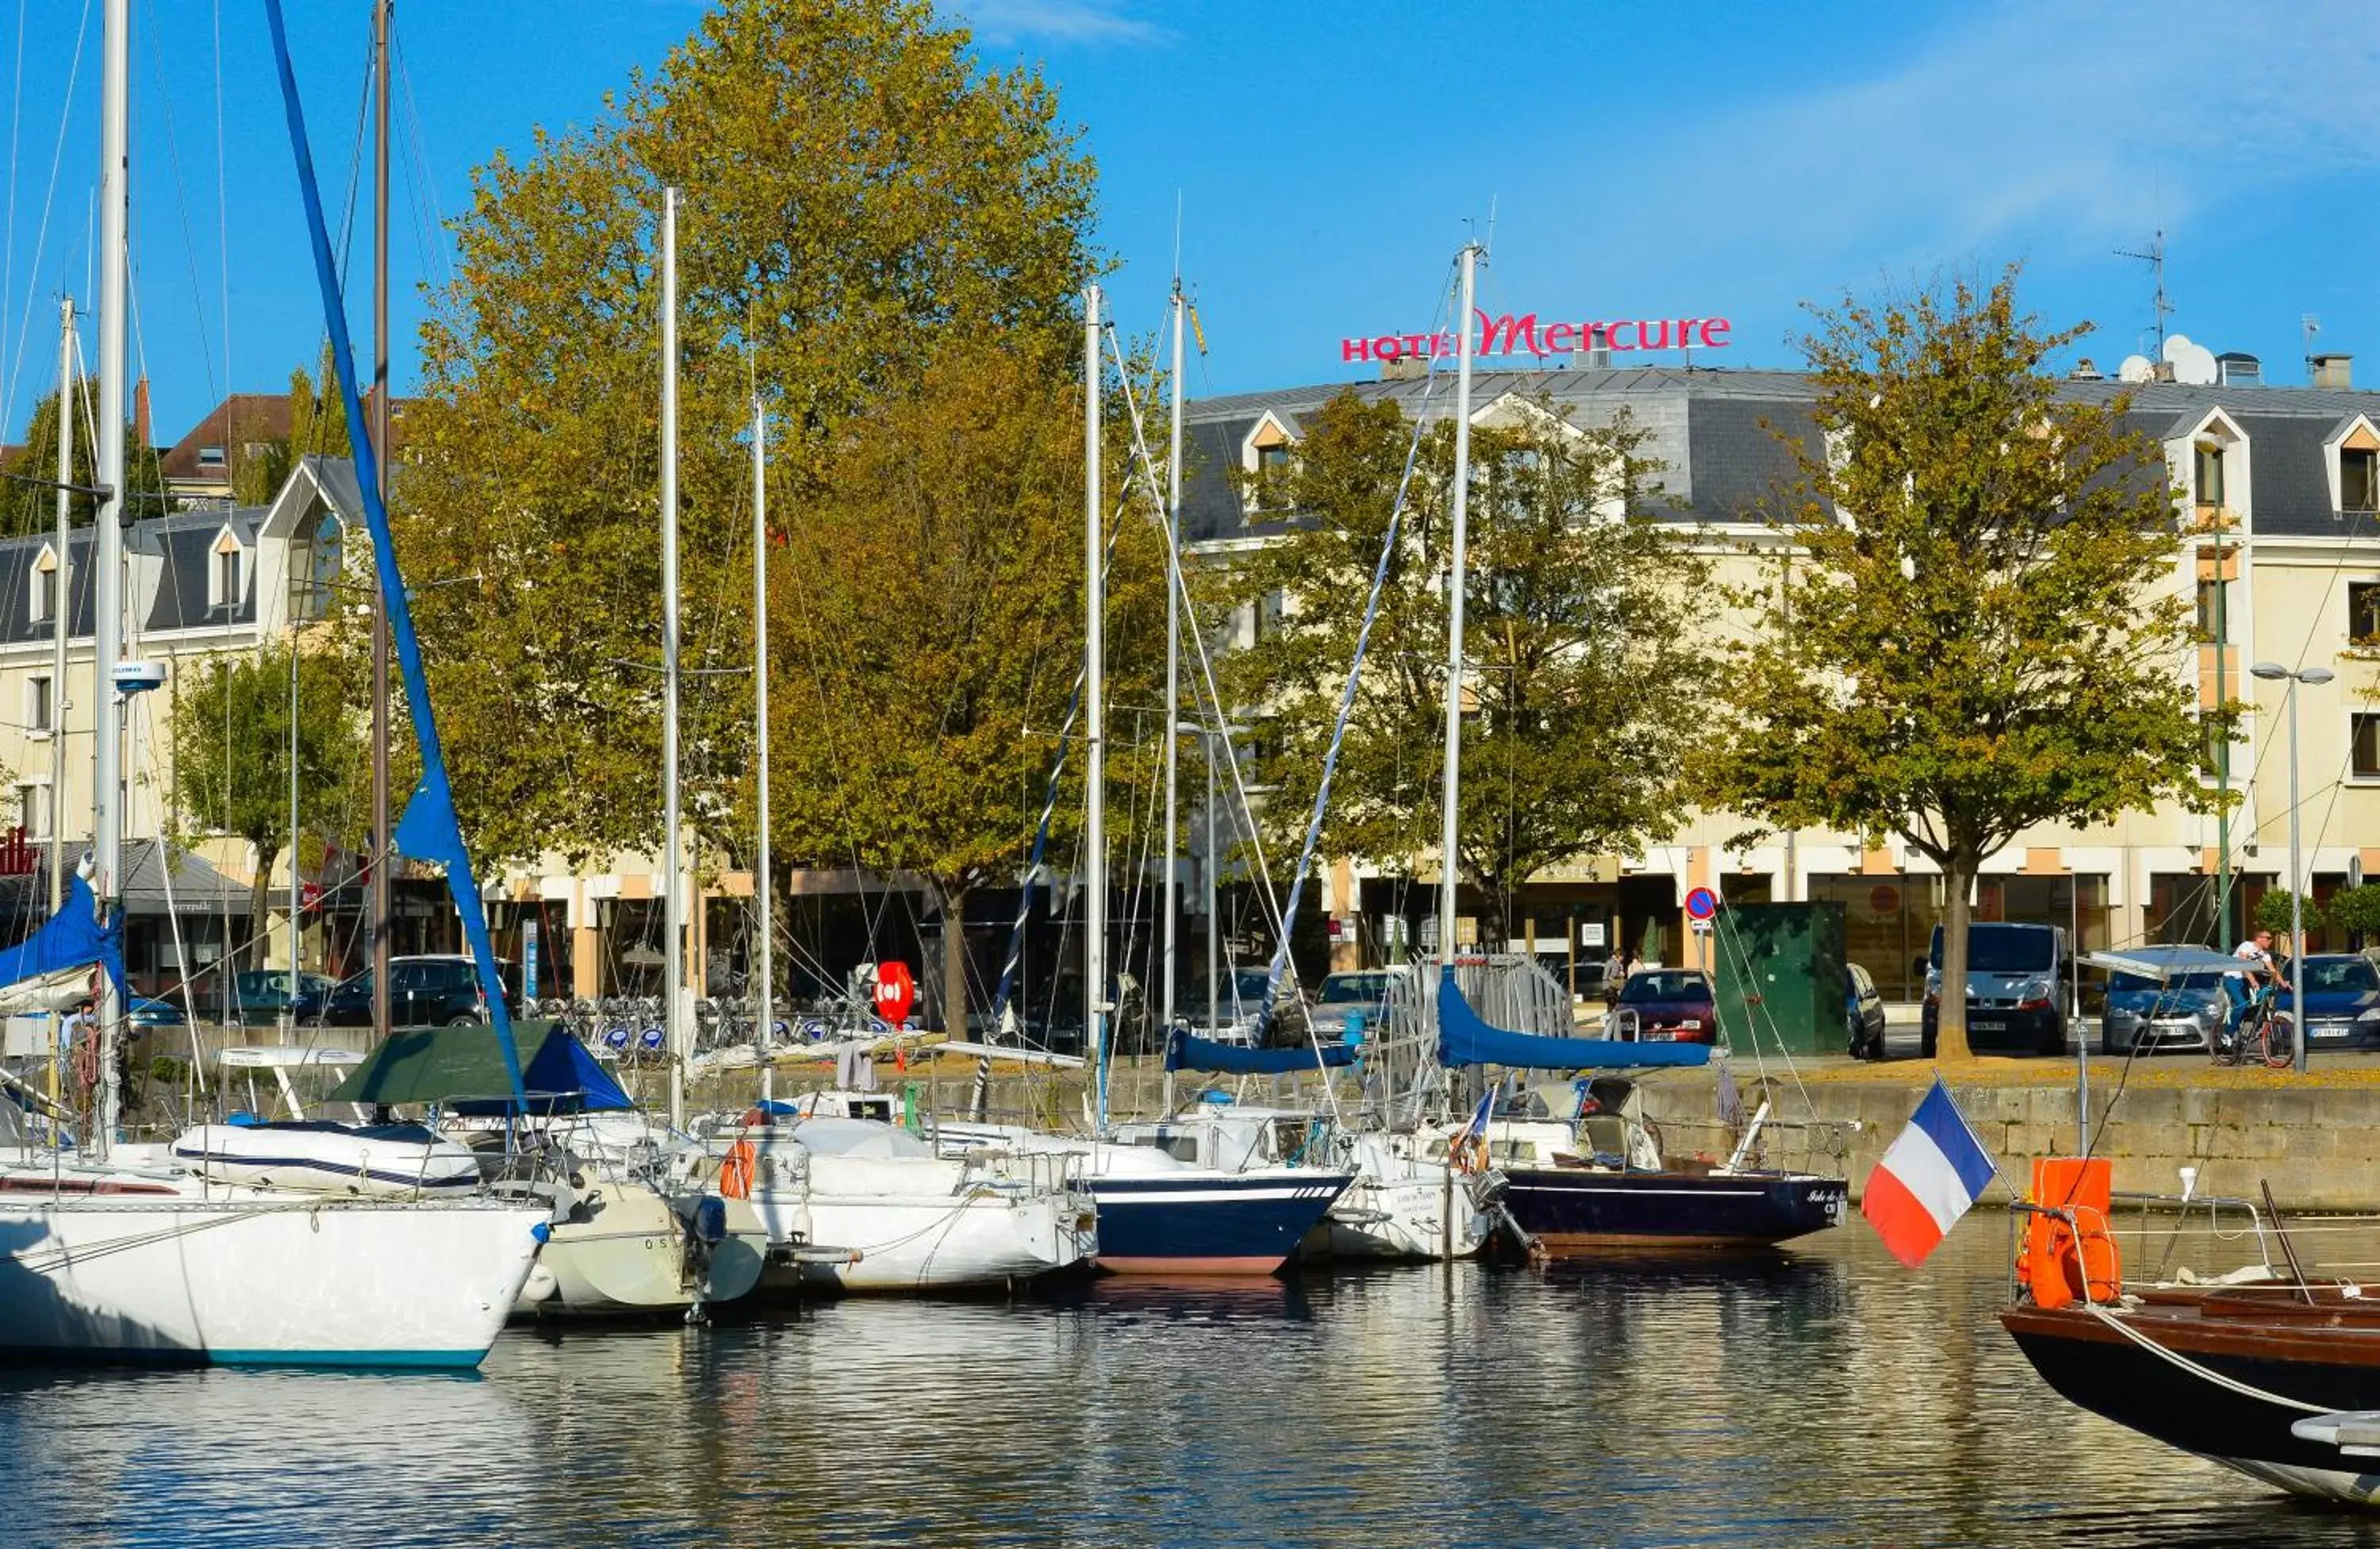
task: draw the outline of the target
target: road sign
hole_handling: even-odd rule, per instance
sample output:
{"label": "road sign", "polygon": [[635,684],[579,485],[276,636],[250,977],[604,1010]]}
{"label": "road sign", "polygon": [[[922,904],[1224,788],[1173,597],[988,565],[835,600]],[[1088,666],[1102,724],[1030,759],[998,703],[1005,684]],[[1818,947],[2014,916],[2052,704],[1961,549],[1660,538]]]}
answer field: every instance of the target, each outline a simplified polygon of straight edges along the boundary
{"label": "road sign", "polygon": [[1695,918],[1689,921],[1691,932],[1698,936],[1710,934],[1713,930],[1713,921],[1707,919]]}
{"label": "road sign", "polygon": [[1691,919],[1696,921],[1709,921],[1719,909],[1719,899],[1715,891],[1707,887],[1695,887],[1685,896],[1684,908]]}

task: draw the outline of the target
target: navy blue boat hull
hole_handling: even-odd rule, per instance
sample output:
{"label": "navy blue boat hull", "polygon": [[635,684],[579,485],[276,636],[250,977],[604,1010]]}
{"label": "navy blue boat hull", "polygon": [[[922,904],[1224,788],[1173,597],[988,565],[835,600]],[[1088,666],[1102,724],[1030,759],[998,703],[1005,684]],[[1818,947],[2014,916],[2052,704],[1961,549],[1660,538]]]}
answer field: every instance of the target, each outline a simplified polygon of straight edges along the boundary
{"label": "navy blue boat hull", "polygon": [[1849,1192],[1845,1180],[1789,1174],[1706,1175],[1672,1172],[1609,1172],[1559,1168],[1508,1170],[1500,1199],[1505,1210],[1536,1248],[1556,1258],[1612,1248],[1743,1249],[1769,1247],[1840,1224]]}
{"label": "navy blue boat hull", "polygon": [[1203,1175],[1189,1178],[1163,1176],[1091,1178],[1086,1182],[1098,1205],[1098,1264],[1117,1274],[1259,1275],[1275,1274],[1352,1182],[1354,1175],[1297,1169],[1292,1174]]}

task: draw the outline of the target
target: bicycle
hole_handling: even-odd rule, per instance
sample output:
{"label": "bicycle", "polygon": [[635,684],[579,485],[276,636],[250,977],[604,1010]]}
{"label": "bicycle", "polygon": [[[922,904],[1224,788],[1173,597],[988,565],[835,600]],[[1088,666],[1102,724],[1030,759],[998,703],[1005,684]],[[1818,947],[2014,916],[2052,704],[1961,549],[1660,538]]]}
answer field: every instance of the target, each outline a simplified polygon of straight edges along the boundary
{"label": "bicycle", "polygon": [[2276,1008],[2277,990],[2272,984],[2261,985],[2233,1022],[2216,1033],[2211,1054],[2214,1064],[2224,1067],[2236,1066],[2252,1059],[2274,1070],[2292,1067],[2295,1055],[2295,1031],[2292,1017]]}

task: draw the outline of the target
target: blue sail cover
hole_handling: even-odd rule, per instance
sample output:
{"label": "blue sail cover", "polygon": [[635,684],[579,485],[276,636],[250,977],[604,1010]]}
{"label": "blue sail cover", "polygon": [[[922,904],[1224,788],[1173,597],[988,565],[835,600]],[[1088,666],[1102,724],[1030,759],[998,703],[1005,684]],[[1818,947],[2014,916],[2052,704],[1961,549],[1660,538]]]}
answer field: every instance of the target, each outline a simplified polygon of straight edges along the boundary
{"label": "blue sail cover", "polygon": [[121,920],[103,925],[99,921],[95,897],[88,882],[77,873],[67,878],[67,891],[59,911],[19,945],[0,952],[0,988],[72,969],[104,965],[120,996],[126,994],[126,978],[121,949]]}
{"label": "blue sail cover", "polygon": [[1442,968],[1439,1004],[1440,1065],[1449,1067],[1491,1065],[1513,1068],[1557,1069],[1694,1067],[1706,1065],[1711,1055],[1710,1046],[1697,1043],[1561,1038],[1522,1033],[1494,1027],[1479,1017],[1457,986],[1452,966]]}
{"label": "blue sail cover", "polygon": [[1353,1064],[1358,1051],[1342,1043],[1320,1047],[1250,1048],[1194,1037],[1184,1029],[1175,1029],[1167,1044],[1165,1067],[1168,1071],[1187,1070],[1209,1073],[1245,1075],[1289,1074],[1323,1067],[1342,1067]]}
{"label": "blue sail cover", "polygon": [[558,1026],[550,1030],[522,1073],[523,1096],[519,1103],[465,1101],[452,1104],[455,1113],[478,1116],[524,1110],[533,1114],[567,1114],[633,1110],[634,1104],[613,1077],[577,1037]]}

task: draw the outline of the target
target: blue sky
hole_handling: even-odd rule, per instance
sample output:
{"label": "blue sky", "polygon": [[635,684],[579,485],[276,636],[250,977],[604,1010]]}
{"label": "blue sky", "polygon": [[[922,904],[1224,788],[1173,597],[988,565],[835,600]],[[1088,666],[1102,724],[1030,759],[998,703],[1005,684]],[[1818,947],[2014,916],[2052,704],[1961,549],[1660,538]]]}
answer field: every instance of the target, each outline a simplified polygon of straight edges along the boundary
{"label": "blue sky", "polygon": [[[2321,316],[2320,348],[2367,353],[2363,379],[2380,381],[2380,308],[2367,281],[2380,236],[2380,6],[2301,0],[2281,13],[2210,0],[1870,6],[1351,3],[1211,0],[960,0],[989,61],[1042,63],[1100,164],[1102,246],[1123,263],[1111,292],[1127,330],[1159,326],[1182,204],[1182,256],[1212,348],[1191,373],[1194,392],[1227,392],[1345,377],[1342,335],[1426,328],[1455,246],[1495,216],[1484,305],[1566,317],[1728,316],[1732,344],[1701,364],[1789,365],[1802,304],[1961,266],[2024,260],[2029,300],[2050,319],[2099,324],[2086,350],[2108,363],[2139,347],[2151,323],[2146,266],[2114,255],[2166,230],[2175,327],[2211,347],[2260,353],[2271,381],[2299,381],[2302,314]],[[161,439],[171,440],[225,389],[275,390],[320,335],[259,0],[135,0],[135,244],[140,340]],[[635,66],[656,67],[700,14],[693,0],[401,0],[398,18],[419,149],[401,163],[395,235],[400,391],[410,381],[414,285],[443,276],[436,218],[467,199],[469,170],[497,150],[591,117]],[[54,373],[55,295],[84,290],[97,150],[97,7],[78,0],[18,0],[0,12],[0,413],[13,433]],[[369,25],[368,0],[293,0],[295,43],[323,177],[345,186]]]}

